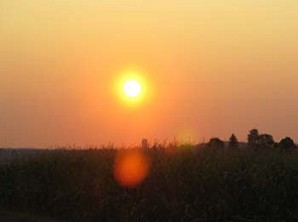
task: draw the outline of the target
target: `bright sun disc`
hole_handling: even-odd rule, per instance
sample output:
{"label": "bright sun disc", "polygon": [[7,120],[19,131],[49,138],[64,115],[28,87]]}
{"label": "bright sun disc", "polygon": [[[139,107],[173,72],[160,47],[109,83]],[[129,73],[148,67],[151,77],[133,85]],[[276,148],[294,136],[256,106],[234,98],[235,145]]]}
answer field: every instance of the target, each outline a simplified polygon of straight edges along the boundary
{"label": "bright sun disc", "polygon": [[131,97],[137,97],[141,92],[141,86],[139,82],[135,80],[128,80],[127,82],[126,80],[124,87],[124,91],[126,95],[126,96]]}

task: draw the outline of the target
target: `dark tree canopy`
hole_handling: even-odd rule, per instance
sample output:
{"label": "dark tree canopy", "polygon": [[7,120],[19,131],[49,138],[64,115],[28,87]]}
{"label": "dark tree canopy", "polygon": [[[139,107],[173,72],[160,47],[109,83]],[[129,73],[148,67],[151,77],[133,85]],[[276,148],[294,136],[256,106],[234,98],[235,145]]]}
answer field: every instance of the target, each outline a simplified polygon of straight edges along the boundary
{"label": "dark tree canopy", "polygon": [[258,136],[256,143],[257,143],[256,145],[260,148],[273,148],[273,147],[275,143],[273,139],[273,136],[269,134],[262,134]]}
{"label": "dark tree canopy", "polygon": [[274,140],[272,135],[268,134],[259,134],[258,130],[257,129],[253,129],[249,132],[248,137],[248,146],[256,149],[269,148],[274,148],[275,144]]}
{"label": "dark tree canopy", "polygon": [[278,147],[282,150],[290,150],[296,148],[296,146],[293,140],[294,139],[289,138],[291,137],[287,137],[283,139],[279,142]]}
{"label": "dark tree canopy", "polygon": [[238,148],[239,147],[238,140],[234,134],[232,134],[229,140],[229,146],[227,147],[232,148]]}
{"label": "dark tree canopy", "polygon": [[208,144],[209,147],[216,148],[224,148],[225,146],[224,147],[224,142],[218,138],[211,138]]}
{"label": "dark tree canopy", "polygon": [[249,132],[248,137],[248,145],[252,147],[255,147],[257,143],[257,140],[259,136],[259,133],[257,129],[253,129]]}

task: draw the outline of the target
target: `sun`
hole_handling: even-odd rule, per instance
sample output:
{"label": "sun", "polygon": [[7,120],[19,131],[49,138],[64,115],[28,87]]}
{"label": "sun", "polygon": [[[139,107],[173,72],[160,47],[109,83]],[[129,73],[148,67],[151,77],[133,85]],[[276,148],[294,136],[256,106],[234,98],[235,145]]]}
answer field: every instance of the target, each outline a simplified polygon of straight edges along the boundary
{"label": "sun", "polygon": [[131,80],[127,80],[124,84],[124,85],[123,89],[126,96],[131,98],[135,98],[139,96],[142,90],[142,88],[140,82],[136,80],[132,79]]}
{"label": "sun", "polygon": [[151,99],[152,93],[152,87],[149,83],[148,79],[146,74],[144,74],[144,71],[137,71],[134,69],[128,69],[125,71],[119,72],[119,75],[115,75],[115,83],[113,87],[113,90],[116,96],[123,102],[124,102],[123,105],[133,106],[134,107],[139,105],[148,103]]}

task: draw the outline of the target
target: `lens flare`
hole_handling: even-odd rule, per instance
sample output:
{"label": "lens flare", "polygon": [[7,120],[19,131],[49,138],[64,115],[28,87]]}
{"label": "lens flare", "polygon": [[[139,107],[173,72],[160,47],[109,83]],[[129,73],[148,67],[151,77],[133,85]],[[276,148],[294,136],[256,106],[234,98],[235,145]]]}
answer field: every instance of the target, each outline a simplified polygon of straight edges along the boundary
{"label": "lens flare", "polygon": [[129,151],[128,152],[120,153],[116,158],[114,168],[114,176],[116,180],[121,186],[129,188],[133,188],[137,186],[148,176],[150,164],[149,158],[145,155],[143,153],[134,151],[135,152]]}

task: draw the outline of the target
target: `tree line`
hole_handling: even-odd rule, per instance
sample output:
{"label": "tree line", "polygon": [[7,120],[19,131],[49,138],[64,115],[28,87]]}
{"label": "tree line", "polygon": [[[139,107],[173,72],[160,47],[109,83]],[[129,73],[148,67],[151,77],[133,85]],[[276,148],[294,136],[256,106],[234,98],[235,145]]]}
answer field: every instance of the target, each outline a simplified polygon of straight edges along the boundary
{"label": "tree line", "polygon": [[[272,135],[264,133],[265,134],[260,134],[258,130],[256,129],[251,129],[247,137],[247,142],[246,147],[249,148],[257,150],[262,149],[278,149],[286,151],[289,151],[293,149],[298,148],[297,147],[293,139],[289,137],[282,138],[280,142],[275,142]],[[226,147],[224,141],[218,138],[211,138],[207,145],[209,146],[207,147],[218,148],[224,148]],[[230,138],[228,143],[227,148],[231,149],[235,149],[240,148],[240,145],[238,140],[234,133],[232,134]]]}

